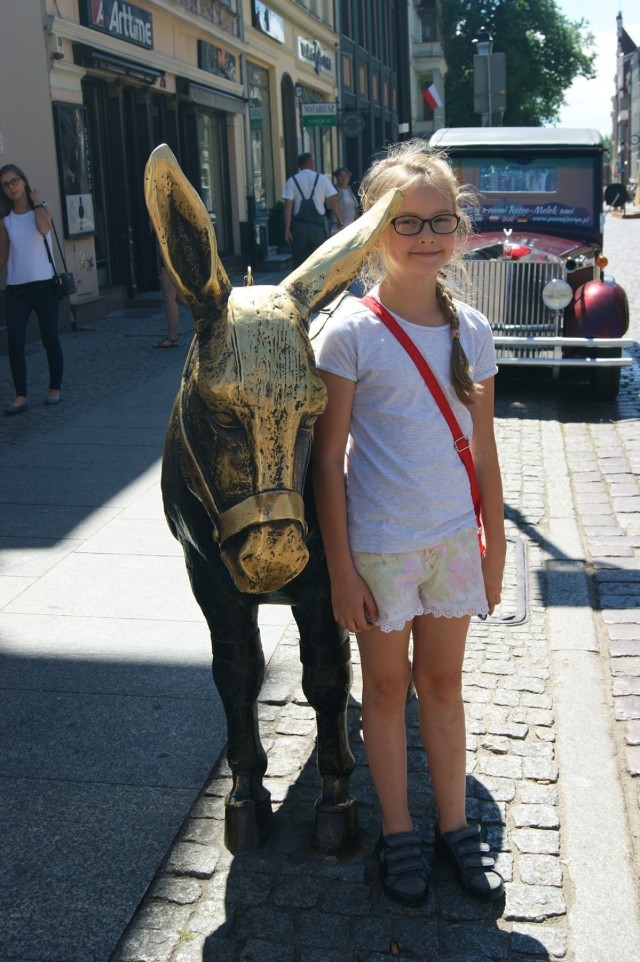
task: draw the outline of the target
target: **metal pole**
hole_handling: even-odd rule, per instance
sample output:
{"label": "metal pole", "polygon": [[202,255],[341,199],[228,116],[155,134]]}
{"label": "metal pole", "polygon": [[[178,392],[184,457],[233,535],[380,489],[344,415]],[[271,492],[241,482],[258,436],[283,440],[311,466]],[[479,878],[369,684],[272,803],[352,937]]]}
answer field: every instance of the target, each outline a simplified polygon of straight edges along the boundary
{"label": "metal pole", "polygon": [[493,127],[492,96],[492,86],[491,67],[492,55],[490,52],[487,58],[487,69],[488,101],[488,127]]}

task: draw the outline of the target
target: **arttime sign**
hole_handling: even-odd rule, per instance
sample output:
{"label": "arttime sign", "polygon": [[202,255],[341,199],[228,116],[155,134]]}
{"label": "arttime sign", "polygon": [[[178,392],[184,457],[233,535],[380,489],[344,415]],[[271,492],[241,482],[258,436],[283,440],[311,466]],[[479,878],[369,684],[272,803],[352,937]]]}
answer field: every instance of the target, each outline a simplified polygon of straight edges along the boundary
{"label": "arttime sign", "polygon": [[130,43],[149,49],[153,48],[152,14],[124,0],[85,0],[81,10],[81,21],[83,25],[108,34]]}

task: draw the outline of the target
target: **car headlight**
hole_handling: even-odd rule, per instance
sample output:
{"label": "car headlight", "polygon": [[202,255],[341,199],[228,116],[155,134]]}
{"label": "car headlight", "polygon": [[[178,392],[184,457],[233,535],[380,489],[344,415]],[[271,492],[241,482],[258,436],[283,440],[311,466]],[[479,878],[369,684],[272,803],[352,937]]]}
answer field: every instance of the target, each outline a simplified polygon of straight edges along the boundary
{"label": "car headlight", "polygon": [[567,282],[559,278],[555,278],[548,282],[545,286],[542,292],[542,296],[544,303],[550,310],[557,311],[563,310],[571,301],[573,297],[573,290]]}

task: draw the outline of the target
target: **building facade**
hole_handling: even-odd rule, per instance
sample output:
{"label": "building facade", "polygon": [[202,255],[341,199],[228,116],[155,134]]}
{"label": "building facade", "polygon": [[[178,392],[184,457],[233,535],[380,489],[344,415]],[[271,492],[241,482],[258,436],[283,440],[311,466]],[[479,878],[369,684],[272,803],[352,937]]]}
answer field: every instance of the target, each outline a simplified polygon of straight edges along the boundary
{"label": "building facade", "polygon": [[410,124],[410,59],[408,47],[408,0],[337,0],[336,5],[336,24],[339,35],[339,129],[340,163],[346,165],[358,182],[371,161],[388,143],[398,140],[401,130],[408,131]]}
{"label": "building facade", "polygon": [[624,28],[622,13],[616,17],[617,33],[617,55],[616,86],[614,99],[611,162],[611,176],[614,181],[624,185],[635,202],[640,205],[640,49]]}
{"label": "building facade", "polygon": [[286,176],[295,171],[298,152],[312,149],[319,169],[329,173],[338,162],[337,103],[337,43],[332,0],[135,0],[8,0],[12,42],[6,33],[0,72],[3,105],[0,120],[0,163],[18,163],[50,203],[67,262],[76,277],[77,293],[72,300],[77,314],[105,311],[105,300],[114,305],[158,286],[158,254],[146,211],[143,189],[144,166],[153,147],[167,142],[203,200],[215,227],[220,253],[227,266],[240,265],[257,243],[267,244],[269,222],[277,208]]}
{"label": "building facade", "polygon": [[441,0],[414,0],[410,6],[410,29],[411,61],[413,69],[411,96],[412,135],[428,139],[436,130],[445,126],[445,87],[446,63],[441,38]]}

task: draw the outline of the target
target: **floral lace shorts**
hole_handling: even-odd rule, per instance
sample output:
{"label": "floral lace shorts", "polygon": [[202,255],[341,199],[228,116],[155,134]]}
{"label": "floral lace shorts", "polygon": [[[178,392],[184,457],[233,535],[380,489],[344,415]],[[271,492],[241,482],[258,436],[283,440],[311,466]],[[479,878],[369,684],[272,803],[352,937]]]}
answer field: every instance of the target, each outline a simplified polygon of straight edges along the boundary
{"label": "floral lace shorts", "polygon": [[478,538],[475,528],[468,528],[454,535],[451,539],[425,550],[383,554],[364,552],[353,552],[354,565],[370,589],[376,601],[379,617],[376,623],[383,632],[399,631],[416,616],[427,614],[448,618],[476,615],[486,616],[488,608],[484,587]]}

